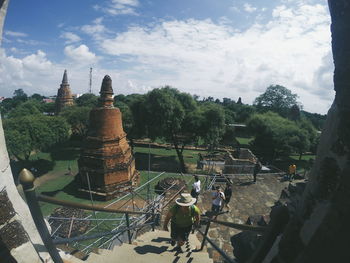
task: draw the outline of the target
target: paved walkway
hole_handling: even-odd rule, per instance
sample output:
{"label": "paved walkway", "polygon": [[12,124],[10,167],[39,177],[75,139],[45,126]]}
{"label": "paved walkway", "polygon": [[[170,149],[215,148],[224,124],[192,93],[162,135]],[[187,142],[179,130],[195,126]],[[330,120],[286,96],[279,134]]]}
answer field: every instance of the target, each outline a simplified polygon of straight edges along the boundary
{"label": "paved walkway", "polygon": [[[270,209],[279,198],[282,189],[287,186],[289,182],[280,182],[280,177],[273,175],[259,175],[256,184],[252,184],[252,176],[241,176],[233,179],[233,195],[229,204],[231,208],[229,213],[218,216],[218,220],[244,224],[250,215],[269,215]],[[209,237],[213,239],[225,252],[233,258],[233,249],[230,242],[230,238],[241,231],[216,224],[211,224],[209,232]],[[198,204],[202,211],[202,213],[211,209],[211,192],[206,192],[201,196]],[[219,261],[219,254],[208,245],[208,251],[214,261]]]}

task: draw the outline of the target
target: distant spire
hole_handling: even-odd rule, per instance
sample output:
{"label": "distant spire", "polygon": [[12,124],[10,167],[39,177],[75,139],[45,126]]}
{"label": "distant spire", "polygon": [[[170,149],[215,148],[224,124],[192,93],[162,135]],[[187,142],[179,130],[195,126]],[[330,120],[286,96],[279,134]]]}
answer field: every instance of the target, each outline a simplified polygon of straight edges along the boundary
{"label": "distant spire", "polygon": [[65,68],[62,81],[62,84],[68,84],[67,70]]}
{"label": "distant spire", "polygon": [[100,99],[99,99],[101,107],[102,106],[113,106],[113,96],[112,81],[110,77],[111,76],[106,75],[103,80],[102,83],[100,93]]}

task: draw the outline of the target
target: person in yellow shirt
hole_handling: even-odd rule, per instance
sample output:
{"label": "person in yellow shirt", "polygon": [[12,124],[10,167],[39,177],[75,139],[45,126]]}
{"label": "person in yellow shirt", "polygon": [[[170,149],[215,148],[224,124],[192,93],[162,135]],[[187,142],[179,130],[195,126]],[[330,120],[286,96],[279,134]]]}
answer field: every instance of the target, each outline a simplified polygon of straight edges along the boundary
{"label": "person in yellow shirt", "polygon": [[189,233],[191,232],[193,225],[199,225],[200,219],[200,211],[198,207],[194,205],[196,201],[196,198],[194,198],[188,193],[182,193],[180,198],[176,199],[176,205],[171,207],[164,221],[163,229],[168,232],[168,224],[171,218],[171,244],[174,245],[177,241],[177,247],[174,248],[179,252],[183,252],[181,248],[188,239]]}
{"label": "person in yellow shirt", "polygon": [[289,181],[292,181],[294,178],[296,174],[296,166],[295,164],[291,164],[289,167]]}

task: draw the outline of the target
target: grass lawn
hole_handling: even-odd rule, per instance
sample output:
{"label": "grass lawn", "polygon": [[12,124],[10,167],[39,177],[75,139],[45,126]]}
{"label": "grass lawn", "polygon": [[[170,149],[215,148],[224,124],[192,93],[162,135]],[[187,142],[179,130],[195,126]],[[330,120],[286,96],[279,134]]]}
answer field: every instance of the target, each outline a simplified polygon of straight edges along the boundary
{"label": "grass lawn", "polygon": [[244,144],[244,146],[248,146],[251,141],[254,140],[254,137],[247,138],[245,137],[236,137],[237,141],[243,146]]}
{"label": "grass lawn", "polygon": [[[141,153],[148,155],[149,151],[151,155],[158,156],[173,157],[177,159],[177,154],[175,149],[156,148],[140,147],[134,147],[134,152],[137,153]],[[206,154],[206,151],[200,150],[186,150],[186,148],[183,152],[185,163],[189,163],[196,164],[198,159],[198,153]]]}

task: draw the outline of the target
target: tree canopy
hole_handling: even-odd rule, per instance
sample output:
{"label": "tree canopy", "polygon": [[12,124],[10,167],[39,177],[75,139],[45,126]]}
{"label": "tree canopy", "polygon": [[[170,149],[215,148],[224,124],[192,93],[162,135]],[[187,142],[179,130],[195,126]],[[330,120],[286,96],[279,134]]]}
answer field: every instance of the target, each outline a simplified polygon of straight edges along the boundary
{"label": "tree canopy", "polygon": [[32,152],[47,149],[55,144],[66,140],[69,135],[69,124],[61,117],[55,117],[40,115],[28,115],[23,117],[10,118],[4,120],[4,128],[7,147],[10,153],[20,160],[28,160]]}
{"label": "tree canopy", "polygon": [[255,105],[259,108],[264,108],[267,110],[269,110],[280,113],[285,114],[287,109],[289,109],[293,106],[295,105],[299,106],[300,109],[301,105],[297,100],[298,97],[297,94],[293,94],[290,90],[285,87],[278,85],[270,85],[263,94],[262,94],[255,99],[254,104]]}
{"label": "tree canopy", "polygon": [[247,124],[248,129],[254,133],[255,137],[251,144],[253,151],[260,157],[269,162],[273,161],[276,157],[283,156],[287,156],[293,153],[297,153],[301,154],[310,149],[311,144],[315,139],[315,130],[306,119],[299,122],[295,122],[282,117],[276,113],[272,112],[268,112],[263,114],[256,114],[251,117]]}
{"label": "tree canopy", "polygon": [[97,106],[98,100],[98,96],[95,95],[91,93],[86,93],[77,98],[76,101],[75,101],[78,106],[83,106],[92,108],[93,107]]}

